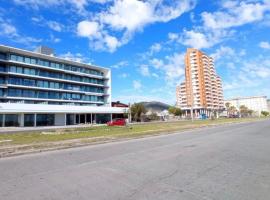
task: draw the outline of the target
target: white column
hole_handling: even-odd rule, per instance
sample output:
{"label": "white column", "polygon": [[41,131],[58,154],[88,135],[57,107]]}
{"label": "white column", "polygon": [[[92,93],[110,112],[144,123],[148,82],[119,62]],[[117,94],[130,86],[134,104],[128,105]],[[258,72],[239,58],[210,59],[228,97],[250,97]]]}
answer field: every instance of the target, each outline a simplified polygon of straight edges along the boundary
{"label": "white column", "polygon": [[36,127],[36,112],[34,115],[34,127]]}
{"label": "white column", "polygon": [[19,114],[19,123],[20,127],[23,127],[24,125],[24,114]]}

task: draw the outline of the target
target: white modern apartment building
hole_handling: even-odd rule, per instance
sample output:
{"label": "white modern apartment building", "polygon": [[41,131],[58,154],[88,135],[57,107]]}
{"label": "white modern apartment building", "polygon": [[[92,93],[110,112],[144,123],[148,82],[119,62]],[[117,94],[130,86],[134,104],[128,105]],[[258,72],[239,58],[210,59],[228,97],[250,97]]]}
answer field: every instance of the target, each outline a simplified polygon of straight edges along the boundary
{"label": "white modern apartment building", "polygon": [[209,57],[203,52],[193,48],[188,48],[185,57],[185,81],[179,85],[176,89],[176,105],[181,108],[184,112],[184,116],[190,116],[193,110],[193,116],[198,117],[203,114],[210,117],[213,112],[218,112],[224,110],[223,91],[221,78],[217,74],[215,70],[213,58]]}
{"label": "white modern apartment building", "polygon": [[104,123],[111,120],[112,114],[120,114],[128,111],[124,108],[111,107],[111,73],[110,69],[100,67],[68,60],[54,56],[52,49],[44,47],[39,48],[37,52],[33,52],[6,46],[0,45],[0,126],[36,126],[69,125],[88,123]]}
{"label": "white modern apartment building", "polygon": [[267,101],[267,97],[265,96],[252,96],[250,97],[242,97],[229,99],[225,100],[224,104],[229,103],[231,107],[232,106],[236,107],[239,111],[241,105],[243,105],[247,107],[247,108],[252,110],[256,112],[255,114],[260,115],[261,113],[261,111],[268,111]]}

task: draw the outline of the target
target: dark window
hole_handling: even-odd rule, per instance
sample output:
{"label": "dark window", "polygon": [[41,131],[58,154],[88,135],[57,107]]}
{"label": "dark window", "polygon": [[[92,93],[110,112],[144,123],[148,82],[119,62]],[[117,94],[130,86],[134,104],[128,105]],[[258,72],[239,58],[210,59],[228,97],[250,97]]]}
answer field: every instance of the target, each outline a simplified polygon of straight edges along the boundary
{"label": "dark window", "polygon": [[6,114],[5,117],[5,125],[6,127],[13,126],[19,126],[19,118],[17,114]]}
{"label": "dark window", "polygon": [[34,114],[24,114],[24,126],[29,127],[30,126],[34,126],[34,122],[35,124],[34,120],[35,120]]}
{"label": "dark window", "polygon": [[18,97],[22,96],[22,91],[20,89],[16,89],[10,88],[8,90],[8,96],[14,97]]}
{"label": "dark window", "polygon": [[5,60],[6,58],[6,54],[2,53],[0,53],[0,59]]}
{"label": "dark window", "polygon": [[36,94],[34,90],[23,90],[22,95],[24,97],[35,98],[36,97],[35,93]]}
{"label": "dark window", "polygon": [[36,125],[39,126],[52,126],[54,125],[54,121],[55,115],[53,114],[37,114],[36,117]]}

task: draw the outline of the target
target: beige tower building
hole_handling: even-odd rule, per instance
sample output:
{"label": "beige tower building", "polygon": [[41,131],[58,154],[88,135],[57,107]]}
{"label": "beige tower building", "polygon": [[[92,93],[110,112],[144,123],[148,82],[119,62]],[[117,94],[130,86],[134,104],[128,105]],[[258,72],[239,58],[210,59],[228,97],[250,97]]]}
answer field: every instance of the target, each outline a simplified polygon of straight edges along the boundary
{"label": "beige tower building", "polygon": [[185,56],[185,81],[179,85],[176,89],[176,105],[181,108],[184,112],[186,116],[191,116],[191,110],[193,110],[193,116],[198,118],[203,114],[209,117],[215,112],[221,111],[224,107],[223,92],[221,78],[217,74],[214,67],[214,63],[213,59],[197,49],[189,48]]}

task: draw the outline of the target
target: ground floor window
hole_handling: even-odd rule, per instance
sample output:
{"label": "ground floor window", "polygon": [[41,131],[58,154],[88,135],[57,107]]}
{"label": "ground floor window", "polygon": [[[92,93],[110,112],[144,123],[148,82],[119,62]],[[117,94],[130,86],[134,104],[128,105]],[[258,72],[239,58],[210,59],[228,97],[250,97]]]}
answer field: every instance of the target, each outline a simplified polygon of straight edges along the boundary
{"label": "ground floor window", "polygon": [[19,126],[19,118],[18,114],[6,114],[5,117],[5,125],[6,127],[15,126]]}
{"label": "ground floor window", "polygon": [[95,117],[96,123],[99,124],[104,124],[110,121],[111,119],[111,114],[96,114]]}
{"label": "ground floor window", "polygon": [[35,124],[35,118],[34,114],[24,114],[24,126],[29,127],[36,125]]}
{"label": "ground floor window", "polygon": [[39,126],[53,126],[54,124],[55,119],[55,115],[53,114],[37,114],[36,117],[36,125]]}
{"label": "ground floor window", "polygon": [[73,114],[67,114],[66,117],[66,125],[74,125],[75,123],[75,115]]}
{"label": "ground floor window", "polygon": [[3,114],[0,114],[0,127],[4,126],[3,125]]}

